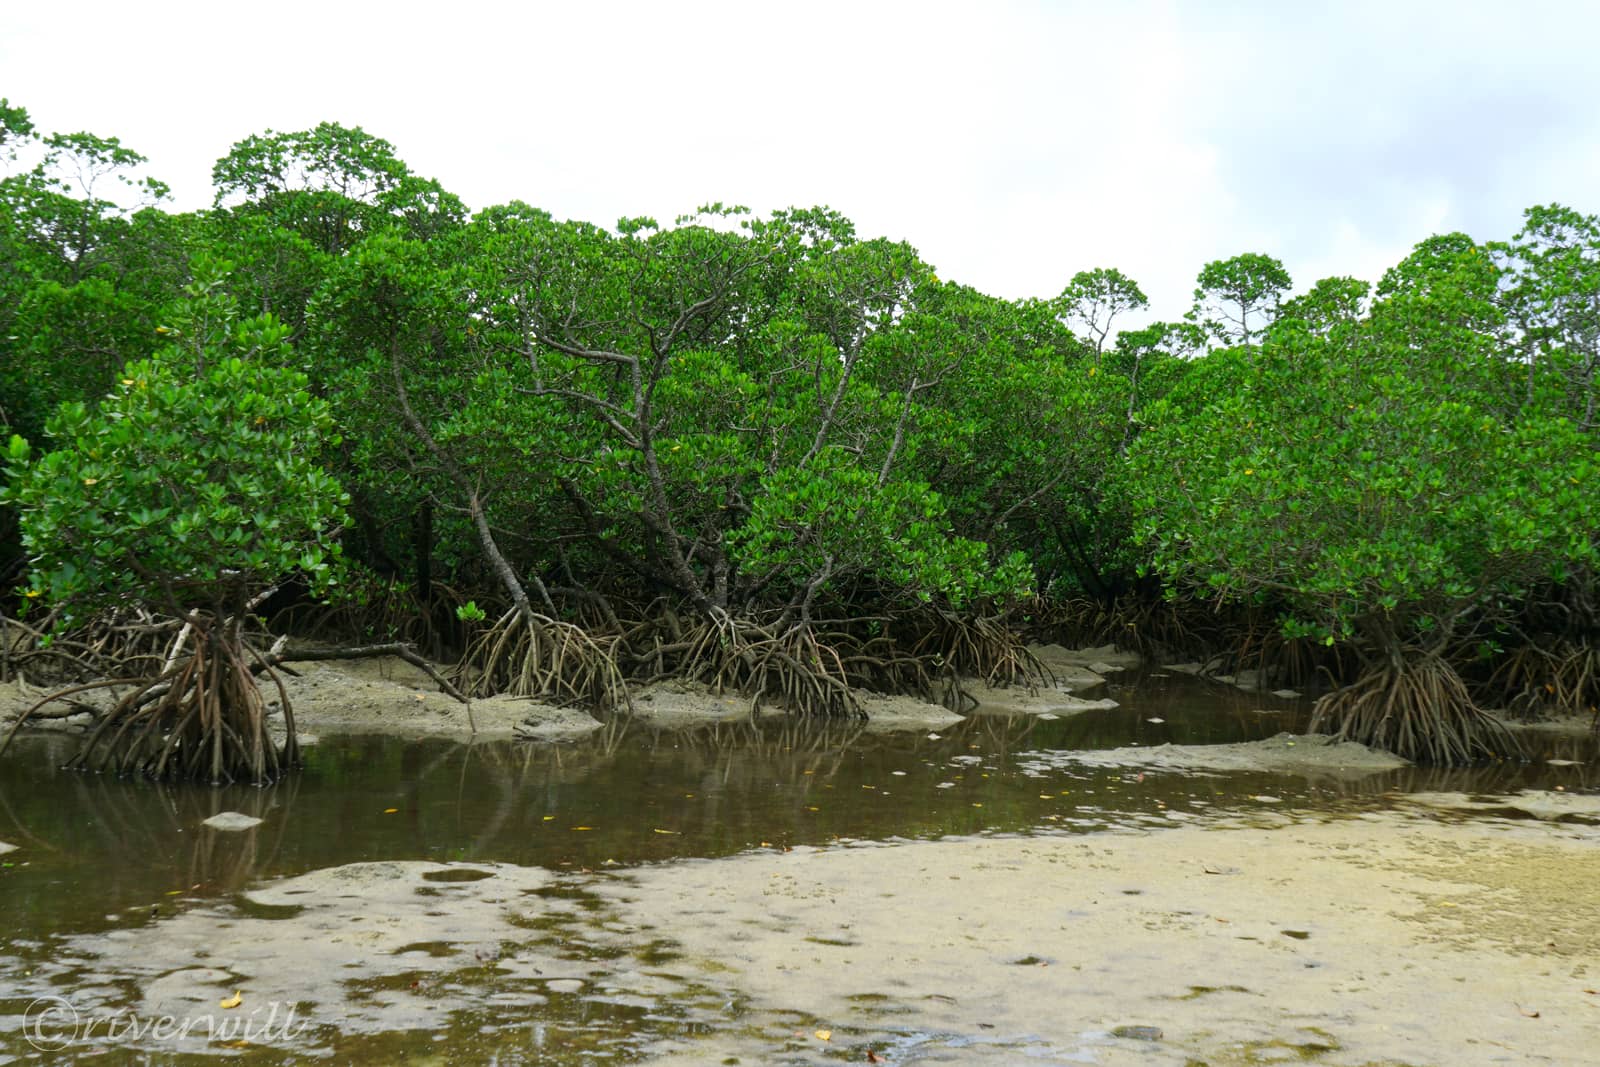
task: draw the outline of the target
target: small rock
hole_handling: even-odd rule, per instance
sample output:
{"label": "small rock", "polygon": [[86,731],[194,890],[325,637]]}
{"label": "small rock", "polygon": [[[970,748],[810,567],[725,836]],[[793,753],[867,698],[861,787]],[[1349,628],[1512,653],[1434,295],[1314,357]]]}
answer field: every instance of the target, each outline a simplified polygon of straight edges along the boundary
{"label": "small rock", "polygon": [[1112,1036],[1127,1039],[1147,1041],[1161,1041],[1164,1032],[1158,1027],[1142,1025],[1128,1025],[1115,1027],[1111,1032]]}
{"label": "small rock", "polygon": [[1565,759],[1546,759],[1547,765],[1554,767],[1561,767],[1580,766],[1580,761]]}
{"label": "small rock", "polygon": [[1280,689],[1272,692],[1273,696],[1283,699],[1296,699],[1302,696],[1301,692],[1291,689]]}
{"label": "small rock", "polygon": [[0,856],[16,850],[19,847],[2,841],[0,841]]}
{"label": "small rock", "polygon": [[1087,665],[1088,670],[1096,674],[1105,674],[1120,671],[1126,668],[1097,660]]}
{"label": "small rock", "polygon": [[203,825],[221,831],[240,831],[252,828],[261,824],[264,820],[236,812],[223,812],[203,820]]}
{"label": "small rock", "polygon": [[1147,723],[1156,724],[1163,724],[1165,720],[1159,717],[1148,717],[1146,720]]}

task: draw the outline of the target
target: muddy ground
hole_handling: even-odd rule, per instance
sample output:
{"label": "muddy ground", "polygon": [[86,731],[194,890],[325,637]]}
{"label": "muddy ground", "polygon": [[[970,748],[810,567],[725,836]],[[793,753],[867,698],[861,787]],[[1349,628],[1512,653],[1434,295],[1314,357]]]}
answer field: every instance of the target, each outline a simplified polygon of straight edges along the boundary
{"label": "muddy ground", "polygon": [[225,902],[71,941],[40,981],[58,989],[139,988],[143,1014],[198,1012],[238,990],[249,1005],[300,1002],[306,1023],[355,1033],[444,1024],[456,1009],[491,1002],[515,1018],[618,1010],[680,1021],[637,1047],[646,1062],[672,1064],[1015,1063],[1187,1066],[1286,1063],[1438,1065],[1593,1063],[1600,1032],[1600,811],[1592,821],[1557,823],[1383,812],[1337,819],[1278,813],[1140,833],[976,839],[760,852],[610,872],[560,873],[501,864],[359,863],[276,881]]}
{"label": "muddy ground", "polygon": [[[308,743],[321,734],[370,732],[400,735],[477,736],[484,740],[519,736],[539,740],[571,740],[601,727],[588,713],[522,698],[500,697],[473,700],[469,706],[444,694],[426,673],[396,657],[295,664],[282,675],[299,732]],[[983,712],[1063,715],[1116,705],[1107,699],[1087,699],[1074,695],[1104,686],[1105,674],[1138,665],[1138,657],[1109,648],[1068,650],[1055,646],[1034,646],[1049,674],[1041,684],[1012,688],[970,687]],[[749,698],[691,683],[664,683],[633,692],[631,714],[656,726],[671,727],[748,719],[753,711]],[[945,708],[915,698],[858,692],[870,730],[936,730],[959,721],[959,716]],[[98,690],[75,695],[72,703],[51,704],[52,719],[35,721],[43,728],[82,730],[124,690]],[[0,685],[0,725],[6,724],[50,691],[47,687],[14,681]],[[265,688],[274,710],[280,705],[273,686]]]}
{"label": "muddy ground", "polygon": [[[675,1064],[1022,1063],[1189,1066],[1296,1062],[1360,1065],[1578,1064],[1596,1062],[1600,1019],[1600,798],[1534,791],[1504,798],[1441,793],[1395,796],[1392,809],[1339,817],[1280,808],[1182,822],[1163,830],[1066,836],[993,837],[757,852],[624,870],[558,871],[498,864],[365,863],[320,870],[174,913],[141,905],[107,931],[75,938],[29,981],[111,1005],[136,988],[144,1014],[200,1010],[237,991],[251,1004],[303,1003],[309,1022],[345,1034],[445,1025],[459,1011],[486,1003],[513,1019],[622,1011],[672,1024],[639,1024],[645,1061]],[[390,660],[308,666],[289,682],[301,730],[467,735],[467,711],[414,668]],[[1285,735],[1244,745],[1148,747],[1058,754],[1085,764],[1194,773],[1270,771],[1302,776],[1362,775],[1397,765],[1393,757],[1322,739]],[[473,702],[479,734],[570,736],[594,728],[583,713],[504,699]],[[748,714],[748,702],[676,686],[641,694],[660,724]],[[1062,712],[1119,664],[1057,655],[1057,689],[1021,695]],[[877,718],[922,726],[945,709],[890,702]],[[253,828],[215,835],[217,849],[253,849]],[[11,687],[11,709],[36,696]]]}

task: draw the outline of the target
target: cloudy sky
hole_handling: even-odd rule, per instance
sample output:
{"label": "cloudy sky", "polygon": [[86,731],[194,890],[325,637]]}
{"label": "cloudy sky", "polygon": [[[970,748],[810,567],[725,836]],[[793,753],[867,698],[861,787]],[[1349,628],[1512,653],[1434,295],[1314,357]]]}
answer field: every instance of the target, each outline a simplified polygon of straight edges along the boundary
{"label": "cloudy sky", "polygon": [[1525,206],[1553,201],[1600,212],[1600,4],[1573,2],[1221,2],[895,3],[872,0],[740,3],[345,2],[197,3],[82,0],[7,10],[0,34],[0,95],[28,108],[40,129],[111,134],[149,157],[182,209],[210,203],[210,164],[244,135],[337,121],[388,138],[415,171],[436,178],[475,208],[514,199],[608,226],[625,214],[670,218],[712,199],[768,209],[824,203],[854,218],[861,233],[907,239],[947,277],[1008,297],[1055,295],[1078,269],[1115,265],[1141,282],[1164,318],[1182,314],[1201,264],[1248,250],[1282,258],[1301,288],[1330,273],[1375,277],[1424,235],[1459,229],[1485,240],[1510,236]]}

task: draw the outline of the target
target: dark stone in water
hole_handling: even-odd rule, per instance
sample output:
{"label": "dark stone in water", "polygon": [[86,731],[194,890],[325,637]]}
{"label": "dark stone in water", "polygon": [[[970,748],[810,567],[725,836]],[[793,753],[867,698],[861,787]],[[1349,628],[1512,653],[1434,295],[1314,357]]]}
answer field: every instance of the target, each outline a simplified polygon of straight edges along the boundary
{"label": "dark stone in water", "polygon": [[451,868],[446,870],[424,871],[421,876],[424,881],[442,883],[467,883],[491,878],[495,876],[493,872],[469,868]]}
{"label": "dark stone in water", "polygon": [[1111,1031],[1112,1036],[1125,1039],[1149,1041],[1160,1041],[1163,1036],[1163,1031],[1158,1027],[1143,1025],[1128,1025],[1117,1027]]}

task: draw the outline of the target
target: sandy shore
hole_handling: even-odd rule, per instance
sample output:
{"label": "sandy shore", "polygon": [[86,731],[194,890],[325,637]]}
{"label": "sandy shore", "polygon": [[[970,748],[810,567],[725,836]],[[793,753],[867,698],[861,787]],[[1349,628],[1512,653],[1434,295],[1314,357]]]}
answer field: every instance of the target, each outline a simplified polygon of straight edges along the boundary
{"label": "sandy shore", "polygon": [[897,1063],[970,1062],[1212,1065],[1283,1062],[1438,1065],[1595,1063],[1600,1037],[1600,830],[1491,820],[1446,824],[1394,814],[1343,821],[1084,837],[970,840],[757,855],[726,861],[687,863],[636,873],[607,891],[633,923],[671,935],[686,956],[676,967],[718,976],[779,1022],[758,1033],[709,1039],[662,1062],[745,1062],[825,1062],[815,1028],[829,1031],[828,1047],[859,1045]]}
{"label": "sandy shore", "polygon": [[[968,839],[764,852],[625,870],[562,872],[492,863],[367,862],[315,871],[151,920],[141,903],[112,931],[72,938],[16,992],[115,1002],[120,989],[138,989],[143,1013],[200,1012],[234,989],[250,1004],[301,1003],[307,1023],[347,1034],[446,1024],[456,1011],[495,1009],[510,1039],[553,1013],[615,1012],[644,1062],[670,1064],[1082,1064],[1184,1067],[1280,1063],[1437,1066],[1595,1063],[1600,1025],[1600,825],[1445,815],[1419,809],[1318,822],[1283,814],[1139,833]],[[249,850],[254,829],[219,837],[218,847]]]}

